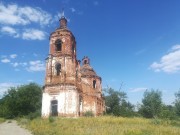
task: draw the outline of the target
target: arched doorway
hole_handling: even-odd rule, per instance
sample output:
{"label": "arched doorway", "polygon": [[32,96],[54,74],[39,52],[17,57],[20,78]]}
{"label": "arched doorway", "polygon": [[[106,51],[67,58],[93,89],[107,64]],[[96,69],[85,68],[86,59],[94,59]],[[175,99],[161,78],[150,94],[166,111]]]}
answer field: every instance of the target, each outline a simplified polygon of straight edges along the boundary
{"label": "arched doorway", "polygon": [[51,116],[58,116],[58,101],[56,100],[52,100],[51,103]]}

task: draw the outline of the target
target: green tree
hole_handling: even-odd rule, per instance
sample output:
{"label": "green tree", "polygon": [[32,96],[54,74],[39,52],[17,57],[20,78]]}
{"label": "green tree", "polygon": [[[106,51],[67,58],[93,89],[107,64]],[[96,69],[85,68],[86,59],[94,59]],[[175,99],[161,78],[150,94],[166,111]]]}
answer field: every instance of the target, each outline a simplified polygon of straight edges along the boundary
{"label": "green tree", "polygon": [[180,116],[180,90],[176,93],[175,94],[175,99],[176,97],[175,102],[175,108],[177,116]]}
{"label": "green tree", "polygon": [[107,108],[107,114],[111,114],[117,116],[124,116],[126,117],[134,115],[134,107],[131,103],[127,101],[127,96],[125,92],[117,91],[113,90],[115,89],[109,88],[108,89],[104,89],[105,93],[106,91],[105,101]]}
{"label": "green tree", "polygon": [[144,93],[144,96],[142,100],[142,104],[139,110],[140,114],[145,117],[148,118],[150,118],[159,117],[161,113],[162,105],[162,93],[158,90],[156,90],[156,91],[152,89],[151,91],[146,90]]}
{"label": "green tree", "polygon": [[167,105],[163,104],[162,106],[161,115],[160,113],[160,118],[165,119],[170,119],[171,120],[176,118],[175,107],[171,105]]}
{"label": "green tree", "polygon": [[41,104],[42,94],[42,90],[40,86],[34,83],[31,83],[27,85],[23,85],[15,88],[10,88],[7,93],[6,93],[2,99],[0,99],[0,108],[1,106],[0,113],[0,117],[12,118],[20,116],[26,116],[31,114],[32,116],[32,113],[39,113],[40,115]]}

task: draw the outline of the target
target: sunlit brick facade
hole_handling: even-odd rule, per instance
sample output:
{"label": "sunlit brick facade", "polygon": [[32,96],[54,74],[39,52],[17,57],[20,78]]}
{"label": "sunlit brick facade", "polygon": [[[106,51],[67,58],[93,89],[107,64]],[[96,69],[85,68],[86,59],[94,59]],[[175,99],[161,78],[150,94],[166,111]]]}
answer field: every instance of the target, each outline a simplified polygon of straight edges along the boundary
{"label": "sunlit brick facade", "polygon": [[57,116],[73,117],[77,117],[81,116],[88,111],[92,111],[95,117],[103,114],[105,108],[105,104],[104,99],[102,95],[102,82],[101,77],[99,77],[90,65],[90,61],[87,56],[82,59],[82,66],[79,60],[77,60],[76,55],[76,41],[74,36],[71,31],[67,27],[67,21],[65,17],[61,17],[60,22],[60,27],[55,30],[50,36],[50,40],[49,55],[46,61],[46,72],[45,83],[43,91],[42,106],[42,117]]}

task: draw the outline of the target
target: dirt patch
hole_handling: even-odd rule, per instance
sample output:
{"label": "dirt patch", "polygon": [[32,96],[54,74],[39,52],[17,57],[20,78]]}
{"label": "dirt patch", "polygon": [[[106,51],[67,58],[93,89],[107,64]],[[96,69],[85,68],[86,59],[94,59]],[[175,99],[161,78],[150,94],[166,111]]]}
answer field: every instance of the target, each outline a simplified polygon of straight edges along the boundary
{"label": "dirt patch", "polygon": [[0,124],[0,135],[32,135],[29,131],[25,129],[20,127],[15,120],[11,120],[13,121],[7,121],[3,123]]}

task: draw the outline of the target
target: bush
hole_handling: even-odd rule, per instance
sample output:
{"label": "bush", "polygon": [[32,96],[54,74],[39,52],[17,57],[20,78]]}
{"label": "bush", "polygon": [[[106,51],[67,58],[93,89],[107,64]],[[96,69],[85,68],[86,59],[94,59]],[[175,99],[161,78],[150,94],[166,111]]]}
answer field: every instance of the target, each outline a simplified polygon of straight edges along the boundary
{"label": "bush", "polygon": [[156,125],[160,125],[161,124],[161,120],[157,118],[153,118],[155,119],[152,119],[152,124]]}
{"label": "bush", "polygon": [[49,122],[51,123],[55,121],[55,118],[51,116],[49,118]]}
{"label": "bush", "polygon": [[25,118],[20,118],[22,119],[18,120],[18,123],[21,125],[27,125],[29,122],[29,120]]}
{"label": "bush", "polygon": [[37,111],[33,113],[32,112],[27,115],[27,118],[31,120],[35,119],[36,118],[41,116],[41,112],[39,111]]}
{"label": "bush", "polygon": [[172,120],[177,118],[176,114],[175,109],[173,106],[169,105],[163,105],[162,108],[160,115],[160,118],[165,119],[166,119],[169,120],[167,119]]}
{"label": "bush", "polygon": [[85,117],[93,117],[94,115],[92,111],[86,111],[84,114]]}

